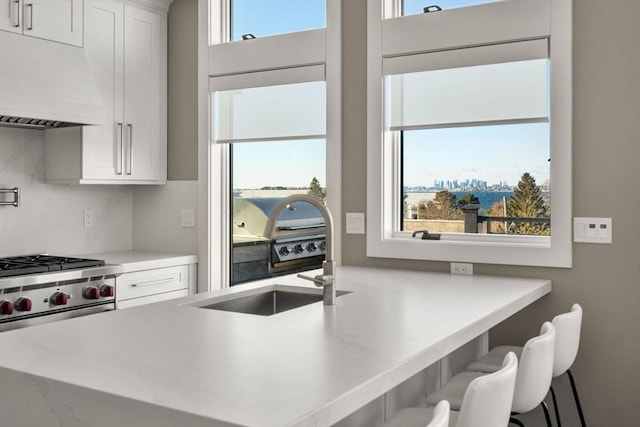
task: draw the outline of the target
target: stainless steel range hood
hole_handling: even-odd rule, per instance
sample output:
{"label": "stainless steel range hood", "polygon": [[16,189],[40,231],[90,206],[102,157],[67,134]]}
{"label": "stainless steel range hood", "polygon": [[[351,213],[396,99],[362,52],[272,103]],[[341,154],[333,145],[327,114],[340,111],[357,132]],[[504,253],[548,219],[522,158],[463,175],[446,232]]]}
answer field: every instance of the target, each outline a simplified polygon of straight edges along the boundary
{"label": "stainless steel range hood", "polygon": [[15,126],[40,129],[84,125],[100,125],[104,123],[104,108],[101,96],[94,80],[82,48],[11,33],[0,31],[0,126]]}

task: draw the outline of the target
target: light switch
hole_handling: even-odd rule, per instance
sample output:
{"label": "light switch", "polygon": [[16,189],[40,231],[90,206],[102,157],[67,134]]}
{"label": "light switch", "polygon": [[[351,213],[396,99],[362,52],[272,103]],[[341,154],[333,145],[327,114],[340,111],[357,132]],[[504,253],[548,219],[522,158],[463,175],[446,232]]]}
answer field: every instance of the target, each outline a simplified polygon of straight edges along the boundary
{"label": "light switch", "polygon": [[612,218],[590,218],[574,217],[574,242],[597,243],[612,244]]}
{"label": "light switch", "polygon": [[365,234],[365,213],[346,213],[346,234]]}

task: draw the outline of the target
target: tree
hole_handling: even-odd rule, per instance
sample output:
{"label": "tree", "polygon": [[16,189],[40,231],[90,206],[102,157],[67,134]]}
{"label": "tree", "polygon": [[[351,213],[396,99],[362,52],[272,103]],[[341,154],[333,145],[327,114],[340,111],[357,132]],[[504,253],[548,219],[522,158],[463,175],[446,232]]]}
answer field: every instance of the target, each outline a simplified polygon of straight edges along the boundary
{"label": "tree", "polygon": [[[486,213],[487,216],[492,217],[505,217],[505,207],[502,201],[496,201]],[[492,222],[487,222],[487,232],[498,234],[504,234],[505,232],[506,222]]]}
{"label": "tree", "polygon": [[456,200],[456,196],[447,191],[448,190],[438,191],[433,199],[426,204],[425,215],[426,219],[435,219],[452,220],[461,219],[463,215],[461,211],[457,206]]}
{"label": "tree", "polygon": [[[521,178],[511,198],[507,203],[507,216],[527,218],[548,218],[550,210],[543,197],[541,188],[536,183],[535,178],[528,173],[524,173]],[[520,234],[551,234],[548,223],[526,222],[521,223],[514,223],[510,228],[510,232]]]}
{"label": "tree", "polygon": [[505,216],[505,212],[503,202],[501,201],[495,201],[487,212],[487,216]]}
{"label": "tree", "polygon": [[319,180],[314,176],[310,183],[308,192],[307,194],[317,199],[324,204],[326,200],[326,190],[320,184]]}
{"label": "tree", "polygon": [[476,196],[472,193],[465,193],[459,198],[457,203],[460,208],[469,204],[479,204],[479,200],[477,196]]}

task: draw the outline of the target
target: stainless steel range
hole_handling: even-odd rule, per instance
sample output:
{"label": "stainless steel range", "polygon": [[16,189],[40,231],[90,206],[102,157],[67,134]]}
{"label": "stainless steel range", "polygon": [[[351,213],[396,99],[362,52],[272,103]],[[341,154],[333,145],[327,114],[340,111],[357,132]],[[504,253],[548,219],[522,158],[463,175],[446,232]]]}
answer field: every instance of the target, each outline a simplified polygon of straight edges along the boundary
{"label": "stainless steel range", "polygon": [[283,197],[250,197],[246,198],[235,198],[233,205],[233,218],[232,285],[254,280],[283,275],[321,267],[325,257],[325,224],[321,212],[312,204],[305,202],[295,202],[288,206],[275,218],[271,218],[273,210]]}
{"label": "stainless steel range", "polygon": [[91,314],[115,309],[115,278],[121,271],[121,265],[105,265],[104,261],[100,260],[43,255],[30,255],[0,258],[0,332],[27,326]]}

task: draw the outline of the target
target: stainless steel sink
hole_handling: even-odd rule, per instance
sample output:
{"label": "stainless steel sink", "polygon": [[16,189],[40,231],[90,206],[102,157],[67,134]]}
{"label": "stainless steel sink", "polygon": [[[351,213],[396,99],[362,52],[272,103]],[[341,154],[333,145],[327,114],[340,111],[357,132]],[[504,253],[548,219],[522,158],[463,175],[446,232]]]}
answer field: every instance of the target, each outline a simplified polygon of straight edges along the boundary
{"label": "stainless steel sink", "polygon": [[[307,292],[276,289],[270,289],[262,292],[246,296],[241,296],[236,298],[205,305],[201,305],[198,307],[209,309],[268,316],[290,310],[310,304],[323,301],[323,296],[321,292]],[[337,290],[337,297],[351,292]],[[316,291],[312,289],[309,291]]]}

